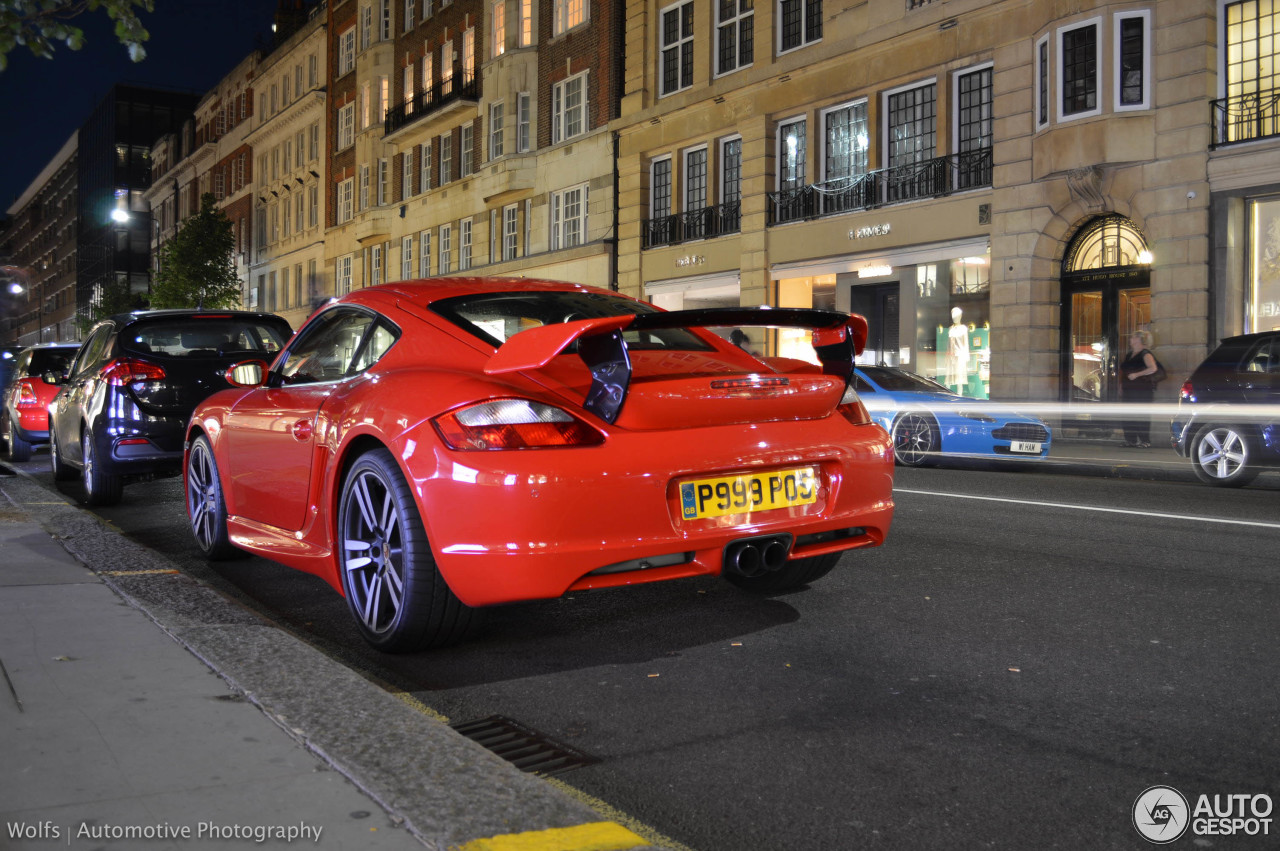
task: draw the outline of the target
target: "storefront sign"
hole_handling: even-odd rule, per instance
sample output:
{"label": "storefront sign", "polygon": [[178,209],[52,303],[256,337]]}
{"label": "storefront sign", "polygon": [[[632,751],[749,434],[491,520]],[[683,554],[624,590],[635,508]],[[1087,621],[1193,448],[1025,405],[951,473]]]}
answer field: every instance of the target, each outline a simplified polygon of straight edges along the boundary
{"label": "storefront sign", "polygon": [[871,225],[858,228],[849,231],[848,238],[852,240],[889,235],[891,231],[891,225],[888,223]]}
{"label": "storefront sign", "polygon": [[682,268],[706,264],[706,257],[703,255],[687,255],[676,259],[675,264],[676,268]]}

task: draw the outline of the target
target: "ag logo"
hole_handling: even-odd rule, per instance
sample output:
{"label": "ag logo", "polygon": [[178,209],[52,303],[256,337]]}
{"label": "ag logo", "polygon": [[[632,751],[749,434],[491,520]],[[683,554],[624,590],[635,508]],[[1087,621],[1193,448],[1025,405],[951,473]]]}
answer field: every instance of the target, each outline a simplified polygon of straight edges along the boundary
{"label": "ag logo", "polygon": [[1174,788],[1166,786],[1154,786],[1145,790],[1134,802],[1132,816],[1134,826],[1145,839],[1156,844],[1168,844],[1180,838],[1187,829],[1191,817],[1186,798]]}

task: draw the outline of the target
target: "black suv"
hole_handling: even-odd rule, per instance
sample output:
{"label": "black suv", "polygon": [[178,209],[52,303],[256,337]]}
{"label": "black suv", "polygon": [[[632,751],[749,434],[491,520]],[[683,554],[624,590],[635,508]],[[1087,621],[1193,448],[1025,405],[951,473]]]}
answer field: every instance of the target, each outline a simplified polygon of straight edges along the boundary
{"label": "black suv", "polygon": [[1254,479],[1262,468],[1280,466],[1280,331],[1270,331],[1226,338],[1182,385],[1178,412],[1171,423],[1173,447],[1178,454],[1191,459],[1194,471],[1201,481],[1217,486],[1241,486]]}
{"label": "black suv", "polygon": [[248,360],[271,361],[292,334],[285,319],[273,314],[231,311],[163,310],[113,316],[95,325],[79,350],[60,389],[49,408],[50,454],[55,479],[66,480],[80,473],[87,503],[104,506],[119,501],[125,480],[181,473],[186,423],[197,404],[216,391],[230,387],[226,376],[233,366]]}

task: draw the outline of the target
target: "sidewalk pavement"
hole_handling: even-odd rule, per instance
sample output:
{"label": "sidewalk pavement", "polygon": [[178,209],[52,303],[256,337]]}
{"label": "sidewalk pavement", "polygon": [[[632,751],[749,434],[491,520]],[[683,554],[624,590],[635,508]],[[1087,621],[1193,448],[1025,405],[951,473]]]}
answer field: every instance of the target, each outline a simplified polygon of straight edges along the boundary
{"label": "sidewalk pavement", "polygon": [[103,523],[33,481],[0,467],[0,849],[220,849],[306,845],[332,849],[461,849],[465,851],[591,851],[652,848],[648,841],[545,780],[527,774],[461,735],[406,696],[399,698],[177,570],[155,553],[122,538]]}

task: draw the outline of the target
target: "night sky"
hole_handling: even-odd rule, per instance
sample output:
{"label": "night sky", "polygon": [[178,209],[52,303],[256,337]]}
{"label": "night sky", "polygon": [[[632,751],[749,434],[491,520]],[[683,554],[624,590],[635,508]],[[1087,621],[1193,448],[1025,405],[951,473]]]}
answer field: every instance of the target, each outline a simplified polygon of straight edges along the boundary
{"label": "night sky", "polygon": [[52,60],[34,58],[25,46],[16,46],[8,56],[9,68],[0,74],[0,213],[2,217],[117,82],[203,93],[208,91],[258,46],[270,45],[272,19],[278,0],[154,0],[155,13],[140,12],[140,18],[151,37],[144,45],[148,55],[141,63],[130,62],[126,49],[117,41],[106,13],[101,11],[83,14],[75,21],[85,32],[86,44],[79,52],[57,46]]}

